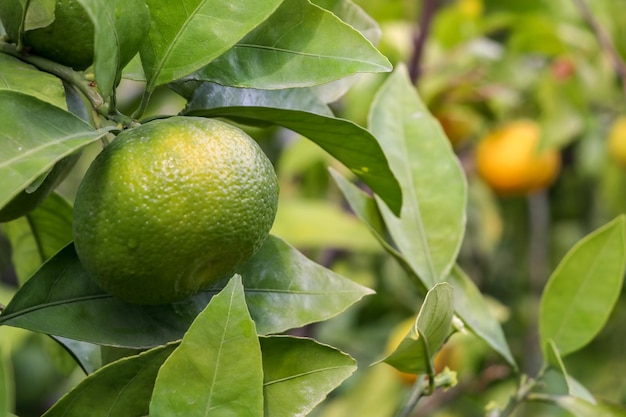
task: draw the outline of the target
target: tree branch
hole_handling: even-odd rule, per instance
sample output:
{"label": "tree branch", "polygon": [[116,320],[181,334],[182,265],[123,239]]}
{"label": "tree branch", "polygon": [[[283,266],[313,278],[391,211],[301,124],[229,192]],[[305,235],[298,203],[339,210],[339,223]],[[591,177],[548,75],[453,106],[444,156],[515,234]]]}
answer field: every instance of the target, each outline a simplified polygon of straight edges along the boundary
{"label": "tree branch", "polygon": [[622,87],[625,97],[626,95],[626,64],[619,54],[614,44],[609,36],[602,26],[594,16],[585,0],[574,0],[574,2],[578,8],[580,13],[594,32],[603,50],[609,56],[622,83]]}
{"label": "tree branch", "polygon": [[437,0],[423,0],[422,10],[419,21],[419,26],[414,35],[413,53],[409,62],[408,67],[410,78],[415,85],[421,74],[421,63],[425,45],[430,29],[431,23],[434,16],[437,5]]}

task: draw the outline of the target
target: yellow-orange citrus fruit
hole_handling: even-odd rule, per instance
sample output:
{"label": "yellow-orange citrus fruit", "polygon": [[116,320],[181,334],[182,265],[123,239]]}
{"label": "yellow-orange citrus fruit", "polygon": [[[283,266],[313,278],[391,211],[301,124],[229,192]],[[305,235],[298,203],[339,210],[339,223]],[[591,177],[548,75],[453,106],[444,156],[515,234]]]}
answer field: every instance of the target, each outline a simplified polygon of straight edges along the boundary
{"label": "yellow-orange citrus fruit", "polygon": [[549,150],[538,152],[541,130],[535,122],[528,120],[519,120],[508,124],[486,136],[477,145],[475,157],[477,170],[479,174],[492,189],[497,193],[504,196],[511,195],[525,195],[545,188],[552,184],[560,170],[560,153],[556,150]]}
{"label": "yellow-orange citrus fruit", "polygon": [[611,127],[607,141],[608,150],[611,157],[622,166],[626,167],[626,116],[621,116],[614,121]]}
{"label": "yellow-orange citrus fruit", "polygon": [[166,119],[156,120],[123,132],[95,158],[78,188],[74,209],[74,240],[77,254],[84,268],[101,288],[126,301],[141,304],[160,304],[174,302],[196,294],[220,279],[232,275],[236,266],[253,255],[267,238],[276,214],[278,194],[278,183],[272,164],[256,142],[240,129],[222,121],[193,117],[173,117]]}

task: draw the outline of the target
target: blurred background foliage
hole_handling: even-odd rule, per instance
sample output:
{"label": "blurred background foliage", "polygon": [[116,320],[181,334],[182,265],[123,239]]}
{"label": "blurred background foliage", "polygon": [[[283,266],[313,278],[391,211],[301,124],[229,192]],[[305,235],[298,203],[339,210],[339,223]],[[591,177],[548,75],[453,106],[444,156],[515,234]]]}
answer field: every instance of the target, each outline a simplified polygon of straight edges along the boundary
{"label": "blurred background foliage", "polygon": [[[534,374],[540,362],[536,318],[539,296],[552,270],[577,240],[626,210],[626,123],[614,123],[626,114],[626,96],[615,57],[626,58],[626,0],[590,1],[587,15],[576,0],[434,0],[354,0],[379,23],[383,34],[378,48],[395,64],[406,63],[415,70],[417,89],[446,132],[465,169],[470,189],[467,231],[458,261],[488,297],[493,312],[500,320],[521,369]],[[281,128],[247,128],[273,159],[281,184],[281,199],[274,231],[314,260],[377,291],[337,318],[296,331],[341,348],[359,360],[359,371],[314,412],[315,417],[361,416],[391,416],[407,395],[411,382],[385,364],[367,366],[382,357],[405,320],[415,315],[422,301],[400,267],[380,247],[364,226],[350,212],[327,171],[330,166],[349,176],[346,169],[309,141]],[[454,334],[438,355],[437,364],[458,371],[459,385],[422,400],[414,416],[483,416],[485,404],[502,401],[511,394],[515,381],[502,359],[470,335]],[[37,416],[83,376],[68,356],[51,338],[0,326],[0,347],[20,417]],[[522,118],[540,126],[540,149],[559,153],[560,168],[540,189],[503,196],[477,173],[475,149],[482,139],[499,128]],[[599,398],[624,405],[626,401],[626,364],[623,331],[626,326],[626,298],[624,294],[604,331],[586,349],[565,359],[569,372]],[[361,75],[346,95],[332,105],[337,115],[367,126],[368,106],[386,74]],[[6,304],[14,291],[17,278],[7,237],[12,226],[8,223],[0,236],[0,302]],[[101,145],[96,144],[85,152],[78,166],[57,191],[71,203],[79,180]],[[171,90],[161,89],[149,112],[175,114],[185,103]],[[567,412],[546,406],[525,406],[515,415],[568,416]],[[137,106],[132,81],[120,85],[120,108]],[[614,56],[590,25],[590,15],[614,48]],[[503,169],[499,176],[515,175]],[[416,53],[416,45],[423,41],[423,48]],[[555,390],[562,381],[555,378]]]}

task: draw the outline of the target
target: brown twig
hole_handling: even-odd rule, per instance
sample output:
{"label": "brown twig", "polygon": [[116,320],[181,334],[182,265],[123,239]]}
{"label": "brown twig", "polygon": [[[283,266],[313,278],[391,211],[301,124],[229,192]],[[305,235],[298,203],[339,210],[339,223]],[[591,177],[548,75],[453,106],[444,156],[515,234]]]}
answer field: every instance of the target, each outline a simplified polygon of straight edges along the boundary
{"label": "brown twig", "polygon": [[575,3],[584,19],[594,32],[599,42],[601,47],[609,56],[622,83],[622,87],[625,97],[626,95],[626,63],[620,55],[611,39],[603,27],[594,16],[585,0],[574,0]]}
{"label": "brown twig", "polygon": [[426,40],[429,33],[432,20],[434,16],[437,5],[437,0],[423,0],[422,10],[419,21],[419,26],[414,36],[413,52],[408,65],[409,74],[412,81],[415,85],[421,74],[421,63]]}

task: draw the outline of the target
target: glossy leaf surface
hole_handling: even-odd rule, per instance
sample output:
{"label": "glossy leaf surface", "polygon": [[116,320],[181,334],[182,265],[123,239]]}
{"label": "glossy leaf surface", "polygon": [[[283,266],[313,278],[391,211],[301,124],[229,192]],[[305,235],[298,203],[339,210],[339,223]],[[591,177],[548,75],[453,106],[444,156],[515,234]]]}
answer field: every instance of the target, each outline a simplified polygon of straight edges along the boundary
{"label": "glossy leaf surface", "polygon": [[378,242],[389,254],[393,256],[412,278],[417,287],[425,293],[427,289],[412,270],[405,257],[401,254],[385,239],[386,233],[386,227],[383,220],[378,206],[373,197],[349,181],[335,170],[330,168],[331,175],[352,209],[357,216],[369,229]]}
{"label": "glossy leaf surface", "polygon": [[381,38],[382,32],[376,21],[364,11],[361,7],[351,0],[313,0],[312,3],[329,11],[346,23],[358,31],[375,46]]}
{"label": "glossy leaf surface", "polygon": [[24,94],[13,91],[0,90],[0,146],[0,176],[4,179],[0,183],[0,208],[41,175],[50,170],[55,162],[103,136],[107,130],[96,130],[76,116],[53,105]]}
{"label": "glossy leaf surface", "polygon": [[280,7],[265,21],[233,47],[210,64],[194,74],[193,78],[231,86],[270,89],[313,86],[342,78],[360,72],[386,72],[392,69],[391,64],[363,35],[330,12],[306,0],[284,0]]}
{"label": "glossy leaf surface", "polygon": [[202,82],[194,80],[186,80],[172,85],[174,89],[190,101],[188,111],[226,107],[236,107],[241,106],[274,108],[279,109],[299,110],[331,117],[334,115],[329,107],[323,102],[308,88],[297,88],[274,90],[262,90],[258,89],[229,87],[209,82]]}
{"label": "glossy leaf surface", "polygon": [[357,368],[356,361],[346,354],[332,347],[318,343],[315,340],[281,336],[259,338],[263,355],[264,416],[277,417],[305,416],[333,390],[352,374]]}
{"label": "glossy leaf surface", "polygon": [[64,89],[60,79],[47,73],[40,71],[34,67],[14,57],[0,53],[0,90],[10,90],[33,96],[43,101],[47,102],[63,109],[66,109]]}
{"label": "glossy leaf surface", "polygon": [[262,1],[248,0],[233,2],[226,2],[219,0],[181,0],[174,2],[163,0],[147,0],[151,16],[151,24],[148,39],[141,49],[142,64],[148,81],[148,91],[160,85],[188,75],[206,65],[230,48],[248,33],[272,14],[282,1],[278,0],[266,0]]}
{"label": "glossy leaf surface", "polygon": [[41,0],[37,1],[31,1],[29,2],[24,21],[24,30],[26,31],[44,27],[49,25],[54,20],[55,0]]}
{"label": "glossy leaf surface", "polygon": [[[517,368],[517,366],[500,325],[490,312],[481,293],[473,282],[459,267],[455,265],[446,281],[452,285],[454,296],[454,304],[455,312],[464,323],[475,335],[483,340],[497,352],[501,354],[513,368]],[[425,290],[422,282],[418,280],[405,257],[396,251],[385,239],[385,226],[373,197],[368,195],[336,172],[331,170],[332,176],[355,213],[368,227],[381,246],[398,261],[414,280],[418,288]]]}
{"label": "glossy leaf surface", "polygon": [[552,341],[562,357],[580,349],[592,340],[605,324],[619,296],[626,266],[626,216],[622,215],[592,233],[577,243],[565,256],[551,276],[544,290],[540,305],[539,329],[541,344],[545,348],[548,341]]}
{"label": "glossy leaf surface", "polygon": [[[382,35],[382,30],[376,21],[364,11],[361,7],[351,0],[317,0],[311,2],[331,12],[343,21],[357,30],[368,40],[375,46],[378,45]],[[328,103],[335,102],[345,94],[360,78],[362,74],[355,74],[355,75],[312,87],[312,90],[324,101]]]}
{"label": "glossy leaf surface", "polygon": [[246,297],[250,311],[257,324],[258,334],[276,333],[333,317],[343,311],[348,307],[373,291],[335,273],[310,260],[285,242],[272,236],[251,260],[237,268],[237,272],[243,277],[246,288]]}
{"label": "glossy leaf surface", "polygon": [[112,93],[122,66],[129,58],[124,56],[130,54],[124,49],[135,43],[139,46],[138,40],[144,39],[148,31],[150,22],[150,15],[147,7],[137,7],[140,3],[123,0],[77,0],[83,7],[94,24],[94,71],[98,89],[106,98]]}
{"label": "glossy leaf surface", "polygon": [[85,373],[90,374],[103,366],[102,353],[102,347],[94,344],[74,340],[57,336],[50,336],[70,354]]}
{"label": "glossy leaf surface", "polygon": [[458,160],[440,125],[429,113],[409,79],[406,67],[400,66],[387,80],[380,89],[370,111],[369,128],[379,142],[389,161],[391,168],[402,188],[403,204],[399,219],[382,203],[381,211],[393,239],[416,273],[428,288],[445,279],[455,262],[465,230],[465,212],[467,196],[465,177]]}
{"label": "glossy leaf surface", "polygon": [[150,407],[150,416],[155,417],[258,416],[263,415],[263,369],[259,342],[254,324],[247,309],[240,275],[235,275],[224,289],[212,299],[205,309],[194,321],[178,347],[165,362],[158,374]]}
{"label": "glossy leaf surface", "polygon": [[511,352],[500,323],[496,319],[488,309],[485,299],[470,277],[469,278],[458,265],[453,268],[448,278],[448,282],[452,285],[454,292],[454,298],[455,310],[458,316],[471,331],[497,352],[515,369],[517,369],[517,364]]}
{"label": "glossy leaf surface", "polygon": [[[180,339],[198,314],[203,310],[213,295],[223,288],[225,281],[218,282],[215,287],[182,302],[160,306],[143,306],[126,303],[107,294],[93,283],[77,258],[73,245],[69,245],[44,265],[17,293],[0,316],[0,323],[92,343],[133,348],[146,348]],[[255,256],[238,270],[245,280],[245,291],[248,304],[259,333],[276,333],[333,317],[372,291],[353,282],[313,262],[278,238],[270,237]]]}
{"label": "glossy leaf surface", "polygon": [[159,347],[133,357],[125,358],[104,367],[89,376],[63,397],[49,410],[43,415],[47,417],[76,417],[91,416],[96,417],[119,416],[143,416],[148,414],[148,408],[158,370],[163,363],[174,350],[175,345]]}
{"label": "glossy leaf surface", "polygon": [[452,287],[446,283],[438,283],[427,294],[419,313],[414,327],[400,344],[384,361],[403,372],[432,374],[432,360],[450,334],[452,320],[454,309],[453,294]]}

